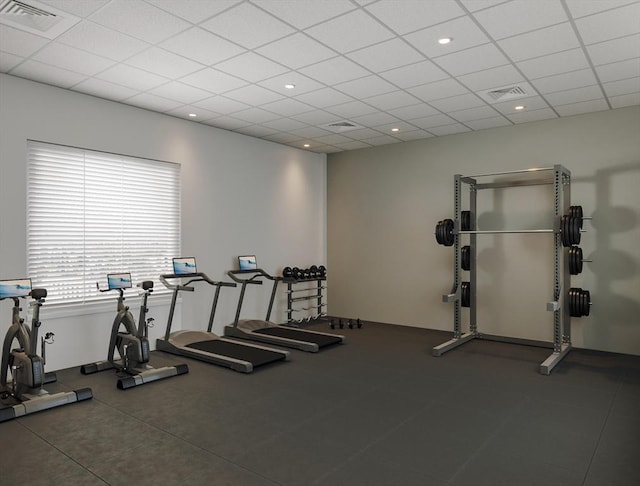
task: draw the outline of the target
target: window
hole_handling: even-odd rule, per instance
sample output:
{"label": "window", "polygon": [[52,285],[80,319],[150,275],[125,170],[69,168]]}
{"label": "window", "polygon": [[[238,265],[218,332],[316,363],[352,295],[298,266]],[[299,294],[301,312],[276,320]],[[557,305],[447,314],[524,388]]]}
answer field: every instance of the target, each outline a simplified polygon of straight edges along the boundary
{"label": "window", "polygon": [[27,235],[27,266],[34,285],[48,289],[47,303],[78,304],[101,300],[107,297],[96,290],[96,281],[105,287],[107,273],[131,272],[134,283],[144,280],[154,280],[157,291],[165,290],[158,278],[161,273],[171,273],[171,259],[180,254],[180,166],[176,164],[44,143],[28,141]]}

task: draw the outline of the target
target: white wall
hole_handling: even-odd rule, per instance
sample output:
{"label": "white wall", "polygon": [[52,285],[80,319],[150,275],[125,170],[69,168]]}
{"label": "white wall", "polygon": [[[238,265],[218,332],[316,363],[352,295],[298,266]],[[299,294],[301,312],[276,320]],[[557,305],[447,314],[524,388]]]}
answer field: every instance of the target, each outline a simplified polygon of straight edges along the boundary
{"label": "white wall", "polygon": [[[434,229],[438,220],[453,217],[454,174],[468,175],[562,164],[572,172],[572,204],[581,204],[593,221],[585,221],[581,244],[585,257],[595,262],[585,263],[583,274],[571,278],[571,285],[592,291],[592,316],[572,320],[573,345],[579,347],[640,355],[640,106],[620,109],[328,155],[328,298],[330,314],[434,329],[453,330],[452,305],[441,303],[441,296],[450,290],[452,282],[453,250],[435,244]],[[544,309],[553,294],[552,235],[518,235],[478,236],[478,324],[480,332],[552,341],[552,315]],[[533,187],[480,191],[478,202],[479,229],[521,229],[552,228],[552,186]],[[468,199],[468,185],[462,191]],[[463,322],[468,322],[465,309]]]}
{"label": "white wall", "polygon": [[[26,140],[35,140],[180,163],[182,182],[182,255],[197,257],[199,269],[215,280],[229,280],[225,272],[234,268],[238,254],[257,254],[259,265],[269,272],[279,274],[285,265],[306,266],[325,262],[326,218],[326,157],[242,135],[6,75],[0,73],[0,204],[3,209],[0,213],[0,278],[19,278],[26,274]],[[47,369],[54,370],[104,358],[108,335],[115,310],[114,301],[114,312],[85,308],[78,311],[81,315],[69,316],[65,311],[44,307],[41,315],[45,328],[56,333],[56,342],[48,351]],[[181,314],[176,315],[176,324],[189,328],[206,328],[213,292],[203,288],[201,292],[185,295]],[[222,289],[214,331],[221,335],[224,325],[233,319],[239,290]],[[269,288],[261,288],[247,294],[243,317],[257,317],[265,314]],[[149,302],[156,326],[152,331],[152,338],[162,334],[169,306],[152,297]],[[286,299],[281,290],[272,320],[283,323],[286,319]],[[11,304],[3,300],[0,307],[8,326]],[[131,298],[132,309],[138,309]]]}

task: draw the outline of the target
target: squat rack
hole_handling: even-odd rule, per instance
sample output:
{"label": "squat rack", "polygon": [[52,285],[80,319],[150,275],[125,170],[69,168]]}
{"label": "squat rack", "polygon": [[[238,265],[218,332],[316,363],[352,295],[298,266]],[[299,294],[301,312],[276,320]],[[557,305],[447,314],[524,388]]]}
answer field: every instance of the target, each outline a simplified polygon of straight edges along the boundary
{"label": "squat rack", "polygon": [[[454,241],[454,281],[451,293],[442,296],[443,302],[452,302],[454,306],[454,325],[453,338],[433,348],[432,352],[433,356],[439,356],[473,339],[482,339],[548,347],[553,347],[553,352],[539,367],[540,374],[549,375],[551,371],[571,349],[571,332],[569,304],[567,292],[570,287],[570,276],[568,260],[564,255],[561,237],[561,215],[569,209],[571,198],[570,188],[571,172],[560,164],[549,167],[464,176],[459,174],[454,176],[455,216],[453,229]],[[501,336],[483,334],[478,331],[476,291],[477,287],[476,241],[478,234],[498,234],[501,233],[554,233],[554,262],[553,293],[552,300],[546,304],[547,311],[553,312],[553,343]],[[553,220],[553,228],[528,230],[487,230],[481,231],[476,229],[477,213],[477,190],[536,185],[553,184],[554,195]],[[469,332],[462,333],[461,318],[461,240],[460,235],[469,234],[470,257],[469,280],[469,315],[470,319]],[[462,230],[461,192],[463,182],[469,186],[470,194],[470,230]],[[526,174],[539,173],[548,177],[530,178],[524,176],[513,180],[479,183],[477,179],[485,177]]]}

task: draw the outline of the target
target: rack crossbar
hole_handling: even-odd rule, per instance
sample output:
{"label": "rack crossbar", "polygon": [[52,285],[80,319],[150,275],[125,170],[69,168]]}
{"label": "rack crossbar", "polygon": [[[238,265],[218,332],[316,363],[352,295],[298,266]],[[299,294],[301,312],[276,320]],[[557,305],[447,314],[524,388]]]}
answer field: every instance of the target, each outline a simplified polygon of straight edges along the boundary
{"label": "rack crossbar", "polygon": [[504,175],[517,174],[537,172],[546,171],[553,171],[556,167],[545,167],[541,168],[533,168],[520,170],[491,173],[480,174],[463,176],[463,177],[468,178],[484,177],[493,176]]}

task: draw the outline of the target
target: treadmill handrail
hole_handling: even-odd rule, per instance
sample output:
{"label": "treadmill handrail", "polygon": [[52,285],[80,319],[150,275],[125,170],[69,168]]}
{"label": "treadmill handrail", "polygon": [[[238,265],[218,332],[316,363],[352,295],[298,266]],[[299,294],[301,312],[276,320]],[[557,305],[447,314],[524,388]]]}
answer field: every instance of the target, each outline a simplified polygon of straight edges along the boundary
{"label": "treadmill handrail", "polygon": [[[262,284],[262,280],[256,280],[260,277],[264,277],[270,280],[280,280],[280,277],[273,276],[269,274],[261,268],[256,269],[242,270],[231,270],[227,272],[227,275],[236,282],[242,284],[246,283],[257,284]],[[247,275],[249,274],[253,275],[249,278],[240,278],[236,275]]]}
{"label": "treadmill handrail", "polygon": [[[237,287],[236,283],[231,282],[213,281],[203,272],[198,272],[191,274],[184,275],[176,274],[166,274],[160,275],[159,279],[168,289],[172,290],[195,291],[194,287],[189,287],[189,284],[195,282],[204,281],[211,285],[220,287],[224,286],[229,287]],[[190,278],[185,284],[172,284],[167,281],[169,279],[177,279]]]}

